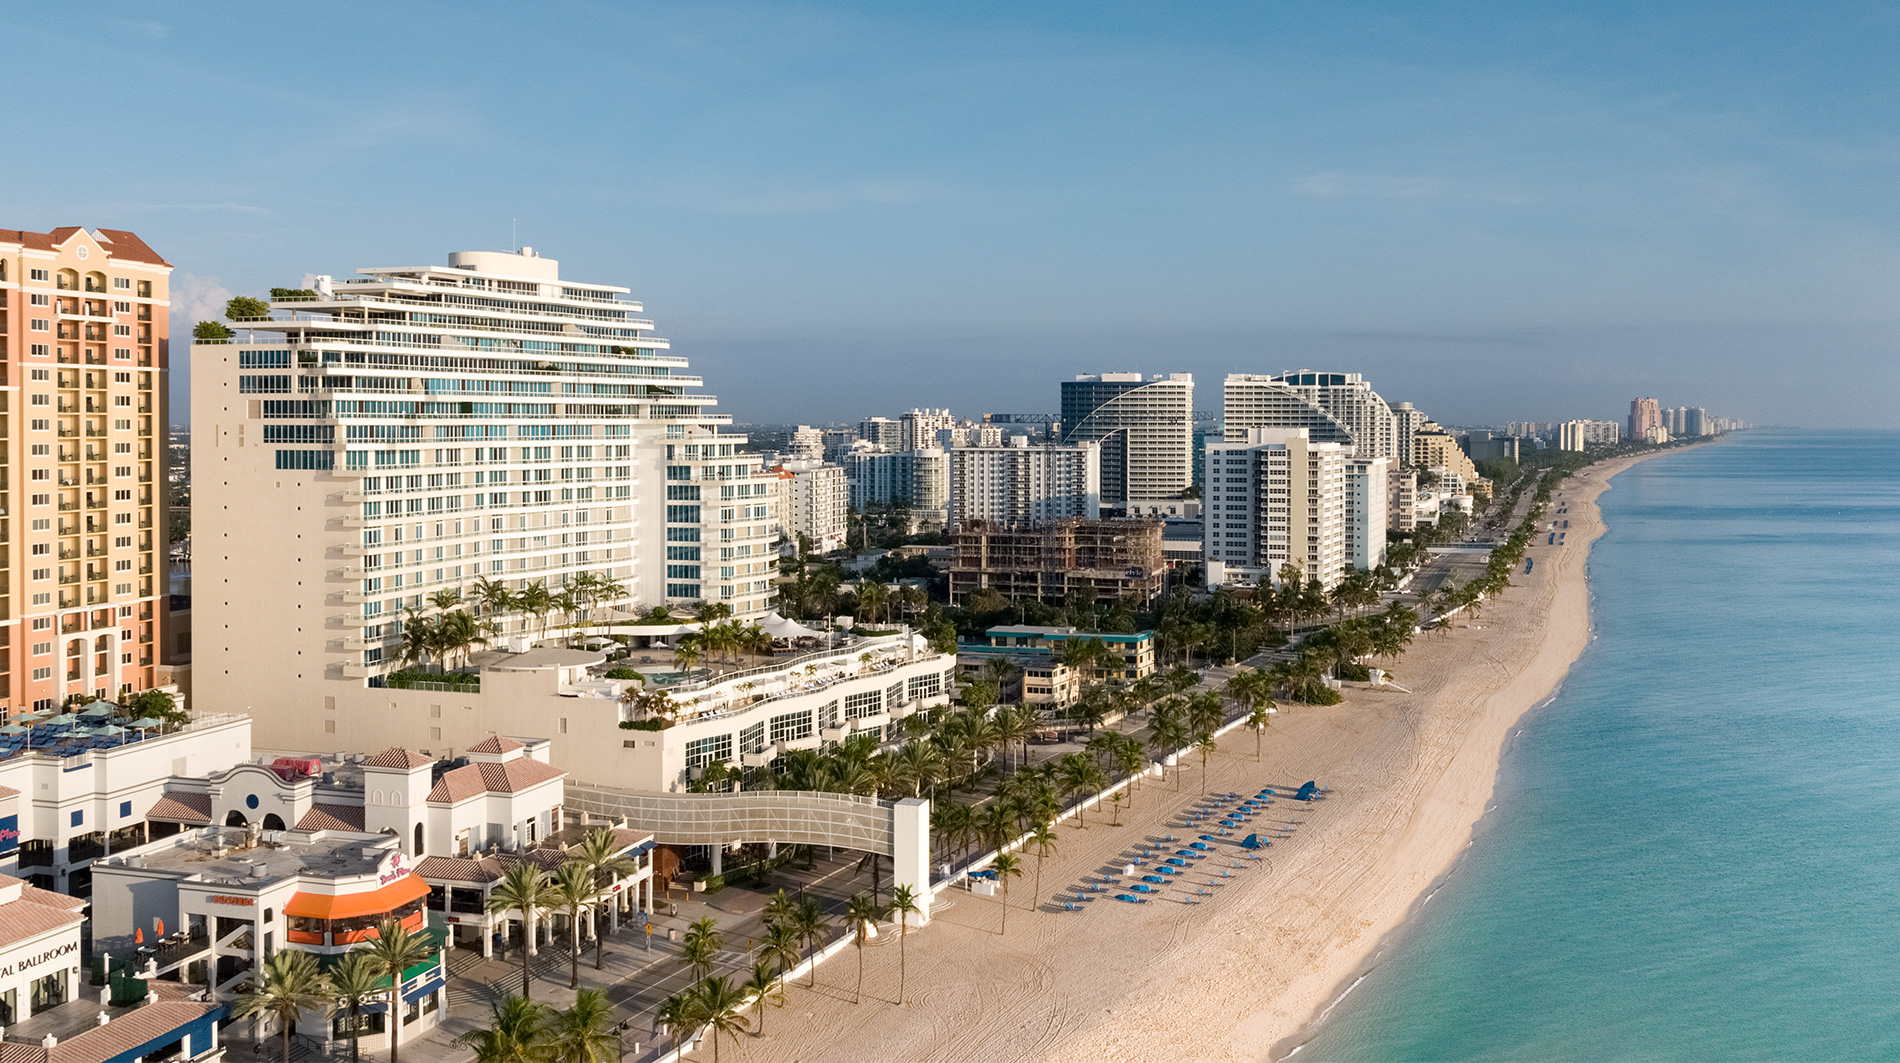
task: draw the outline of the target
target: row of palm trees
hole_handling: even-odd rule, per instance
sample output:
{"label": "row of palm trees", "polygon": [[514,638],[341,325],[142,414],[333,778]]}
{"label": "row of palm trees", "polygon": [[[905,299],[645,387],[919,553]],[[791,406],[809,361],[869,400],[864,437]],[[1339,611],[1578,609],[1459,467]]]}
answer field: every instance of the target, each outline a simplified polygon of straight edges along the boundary
{"label": "row of palm trees", "polygon": [[810,987],[817,984],[816,953],[834,922],[850,935],[859,957],[853,1004],[862,1002],[865,946],[877,923],[894,916],[899,920],[900,977],[897,1004],[905,1002],[908,918],[919,914],[919,892],[908,884],[893,887],[889,905],[879,905],[871,894],[861,892],[852,896],[834,920],[813,897],[790,897],[782,888],[766,903],[764,931],[755,948],[749,978],[736,984],[728,977],[711,975],[722,939],[714,921],[707,917],[690,925],[682,941],[682,954],[696,978],[692,988],[666,999],[658,1009],[655,1025],[681,1043],[702,1029],[710,1033],[716,1062],[721,1039],[735,1040],[745,1031],[744,1008],[757,1006],[757,1036],[763,1036],[765,1008],[775,993],[782,1006],[791,970],[809,959]]}
{"label": "row of palm trees", "polygon": [[551,590],[539,579],[525,583],[519,590],[511,589],[506,581],[482,577],[475,581],[471,600],[479,607],[483,618],[499,627],[510,617],[522,617],[534,624],[539,636],[544,638],[551,614],[560,613],[564,624],[571,624],[579,617],[600,604],[624,600],[629,596],[625,585],[605,573],[585,571],[573,575],[557,590]]}
{"label": "row of palm trees", "polygon": [[552,874],[545,877],[537,865],[525,860],[508,867],[490,892],[486,904],[489,913],[514,915],[522,922],[522,999],[532,1000],[531,959],[536,922],[544,914],[558,912],[566,914],[570,960],[570,988],[578,988],[583,919],[596,946],[596,970],[603,966],[605,940],[595,924],[601,907],[616,897],[611,888],[617,879],[637,871],[637,863],[625,855],[609,829],[596,828],[587,832]]}
{"label": "row of palm trees", "polygon": [[604,990],[580,990],[573,1004],[561,1010],[520,997],[510,997],[494,1007],[490,1025],[462,1034],[457,1040],[473,1049],[475,1063],[614,1063],[622,1057],[618,1027],[613,1017],[613,1008]]}
{"label": "row of palm trees", "polygon": [[446,672],[459,657],[463,664],[476,648],[490,644],[504,629],[509,616],[525,616],[537,625],[537,637],[544,637],[550,614],[559,613],[567,623],[600,603],[626,598],[626,586],[602,573],[582,572],[572,576],[559,591],[550,591],[542,580],[531,581],[518,590],[509,589],[505,581],[479,577],[474,584],[471,603],[479,609],[479,616],[459,607],[465,603],[459,590],[443,589],[428,595],[424,609],[406,609],[401,628],[400,658],[406,663],[416,664],[434,660]]}
{"label": "row of palm trees", "polygon": [[267,1016],[276,1018],[281,1029],[284,1063],[290,1063],[291,1039],[301,1016],[315,1012],[327,1017],[342,1009],[348,1016],[352,1063],[359,1058],[359,1018],[365,1005],[386,1001],[391,1063],[398,1062],[403,1009],[400,993],[403,972],[433,957],[436,947],[392,918],[379,925],[376,938],[349,952],[326,975],[312,953],[296,949],[281,949],[270,956],[240,993],[233,1012],[240,1018]]}

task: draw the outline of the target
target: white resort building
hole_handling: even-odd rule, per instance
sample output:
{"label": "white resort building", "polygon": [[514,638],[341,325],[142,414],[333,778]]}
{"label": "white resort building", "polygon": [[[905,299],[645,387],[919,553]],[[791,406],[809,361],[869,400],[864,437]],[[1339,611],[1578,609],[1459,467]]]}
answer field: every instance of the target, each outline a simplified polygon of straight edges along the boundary
{"label": "white resort building", "polygon": [[236,342],[194,345],[192,483],[201,525],[194,552],[194,695],[203,704],[252,713],[260,743],[287,748],[467,747],[487,733],[426,712],[446,699],[393,699],[375,685],[403,662],[405,624],[484,597],[484,589],[580,596],[578,608],[478,610],[506,642],[544,634],[551,622],[626,616],[631,607],[720,602],[744,619],[766,613],[776,570],[774,507],[778,478],[741,450],[745,437],[716,434],[711,399],[622,288],[561,278],[556,261],[522,252],[458,252],[443,266],[370,268],[352,282],[319,277],[312,290],[273,301],[270,318],[242,321]]}

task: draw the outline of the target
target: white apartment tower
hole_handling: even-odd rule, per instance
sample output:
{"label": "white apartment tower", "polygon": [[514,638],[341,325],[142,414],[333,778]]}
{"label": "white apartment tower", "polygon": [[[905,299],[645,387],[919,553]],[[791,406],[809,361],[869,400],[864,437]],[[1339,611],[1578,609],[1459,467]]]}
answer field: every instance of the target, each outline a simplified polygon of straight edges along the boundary
{"label": "white apartment tower", "polygon": [[1341,577],[1347,562],[1347,447],[1337,442],[1311,442],[1305,429],[1257,429],[1250,429],[1243,440],[1208,443],[1204,547],[1208,585],[1251,583],[1266,575],[1278,586],[1282,566],[1292,563],[1330,589]]}
{"label": "white apartment tower", "polygon": [[940,448],[931,448],[891,453],[868,449],[856,450],[846,455],[850,504],[862,513],[873,505],[900,504],[909,507],[912,527],[941,529],[947,526],[949,515],[949,455]]}
{"label": "white apartment tower", "polygon": [[813,461],[792,461],[779,466],[782,475],[789,476],[789,500],[786,530],[788,537],[804,534],[811,540],[815,550],[821,553],[842,549],[846,545],[848,501],[848,485],[845,471],[841,466]]}
{"label": "white apartment tower", "polygon": [[1395,421],[1395,457],[1402,468],[1415,468],[1414,442],[1416,433],[1429,421],[1429,417],[1408,402],[1400,402],[1391,406]]}
{"label": "white apartment tower", "polygon": [[939,432],[957,428],[956,420],[947,409],[913,409],[899,416],[899,450],[918,450],[938,446],[940,442]]}
{"label": "white apartment tower", "polygon": [[1191,374],[1156,375],[1145,380],[1140,373],[1104,373],[1080,376],[1061,383],[1061,424],[1064,443],[1097,442],[1101,448],[1102,504],[1108,507],[1123,507],[1127,504],[1175,499],[1193,483],[1193,382]]}
{"label": "white apartment tower", "polygon": [[1029,446],[1026,436],[1015,436],[1007,447],[954,447],[950,452],[950,516],[952,528],[967,520],[978,519],[1012,525],[1030,525],[1069,517],[1100,518],[1100,447],[1091,441],[1070,445]]}
{"label": "white apartment tower", "polygon": [[1398,426],[1394,411],[1359,374],[1301,371],[1279,375],[1231,374],[1225,379],[1223,417],[1226,442],[1242,441],[1250,428],[1305,428],[1313,442],[1336,442],[1351,446],[1354,456],[1365,458],[1399,458]]}
{"label": "white apartment tower", "polygon": [[1345,467],[1346,505],[1346,541],[1347,563],[1355,569],[1372,570],[1385,561],[1391,474],[1396,467],[1396,460],[1389,458],[1354,458],[1347,459]]}
{"label": "white apartment tower", "polygon": [[[349,282],[318,278],[314,291],[273,301],[271,318],[241,322],[236,341],[194,344],[195,693],[205,704],[255,713],[261,743],[279,743],[284,718],[364,701],[360,694],[399,664],[404,618],[437,610],[442,591],[473,603],[487,586],[558,593],[583,581],[618,588],[593,597],[594,610],[720,600],[742,617],[766,612],[776,566],[770,505],[777,478],[739,451],[745,437],[716,435],[710,397],[690,393],[702,385],[621,288],[560,278],[557,262],[521,252],[460,252],[442,266],[371,268]],[[541,619],[516,611],[483,616],[500,627],[500,641],[539,632]]]}

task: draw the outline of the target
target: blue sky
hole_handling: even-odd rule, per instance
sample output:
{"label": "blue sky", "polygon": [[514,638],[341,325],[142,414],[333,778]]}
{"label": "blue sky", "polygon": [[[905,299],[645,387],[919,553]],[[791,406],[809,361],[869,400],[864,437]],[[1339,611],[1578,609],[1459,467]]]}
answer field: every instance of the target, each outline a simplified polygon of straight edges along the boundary
{"label": "blue sky", "polygon": [[[8,12],[10,84],[44,86],[45,154],[0,169],[0,225],[40,229],[69,223],[134,229],[176,264],[186,302],[375,265],[439,262],[450,249],[507,247],[511,228],[573,276],[628,285],[738,421],[825,421],[946,404],[959,413],[1053,410],[1060,378],[1098,369],[1194,372],[1201,406],[1215,409],[1222,374],[1307,367],[1363,371],[1384,394],[1456,423],[1621,415],[1635,393],[1769,422],[1900,426],[1900,264],[1899,9],[1890,5],[1522,4],[653,4],[107,5],[20,5]],[[78,73],[100,80],[96,102],[63,94]]]}

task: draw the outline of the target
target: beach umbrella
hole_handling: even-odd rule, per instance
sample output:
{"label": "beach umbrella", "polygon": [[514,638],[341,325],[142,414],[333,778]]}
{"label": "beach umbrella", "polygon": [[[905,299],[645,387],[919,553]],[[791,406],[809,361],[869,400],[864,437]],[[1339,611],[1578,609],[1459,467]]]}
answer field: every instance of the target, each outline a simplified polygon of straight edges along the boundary
{"label": "beach umbrella", "polygon": [[0,726],[0,734],[13,735],[21,734],[26,732],[31,729],[25,726],[16,724],[9,724],[4,726]]}
{"label": "beach umbrella", "polygon": [[99,727],[92,728],[91,733],[98,735],[112,736],[126,733],[126,728],[110,724]]}
{"label": "beach umbrella", "polygon": [[86,717],[96,717],[117,715],[117,707],[111,703],[100,700],[89,704],[82,709],[78,715]]}
{"label": "beach umbrella", "polygon": [[134,729],[141,730],[146,730],[156,728],[162,726],[162,721],[149,717],[143,717],[131,722],[128,726]]}

